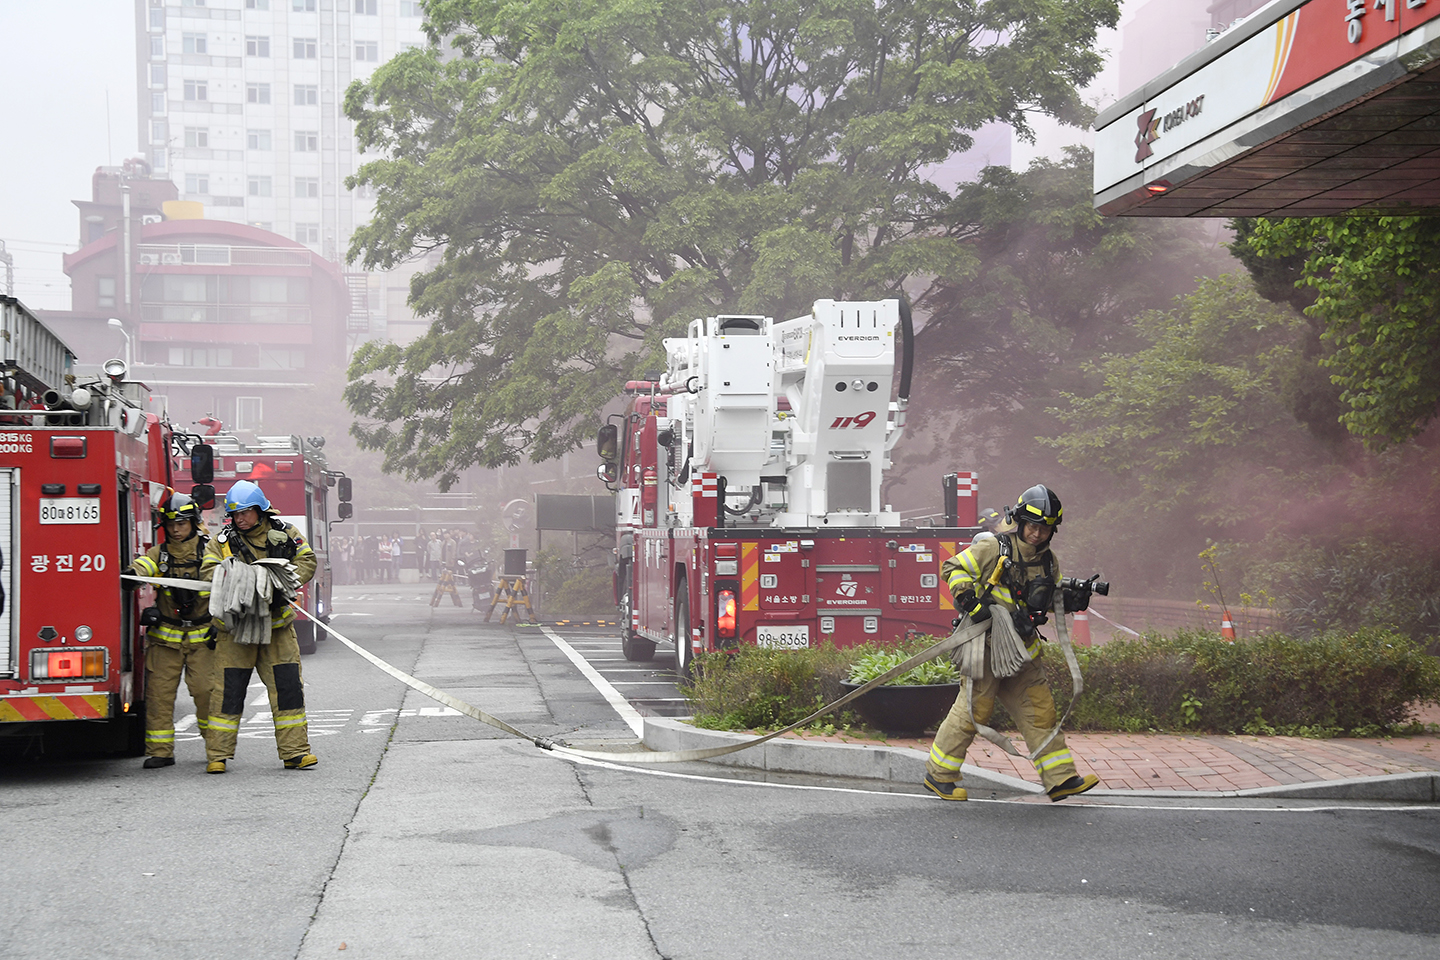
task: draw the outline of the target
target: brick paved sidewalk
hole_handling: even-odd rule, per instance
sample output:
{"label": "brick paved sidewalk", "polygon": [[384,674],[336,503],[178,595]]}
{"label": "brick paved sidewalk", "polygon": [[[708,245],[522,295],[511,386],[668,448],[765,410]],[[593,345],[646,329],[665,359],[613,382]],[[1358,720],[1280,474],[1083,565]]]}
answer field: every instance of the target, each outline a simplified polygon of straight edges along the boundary
{"label": "brick paved sidewalk", "polygon": [[[1081,774],[1096,773],[1105,788],[1118,790],[1225,791],[1415,772],[1440,772],[1440,733],[1391,738],[1317,740],[1291,737],[1226,736],[1157,734],[1067,733],[1066,738]],[[1039,784],[1038,774],[1027,760],[1011,756],[983,739],[977,739],[966,759],[970,764]],[[886,745],[929,751],[930,739],[889,739]],[[875,744],[839,736],[823,737],[806,736],[802,739]],[[1023,751],[1023,740],[1011,732],[1012,741]],[[1437,718],[1429,710],[1423,719],[1433,723]]]}

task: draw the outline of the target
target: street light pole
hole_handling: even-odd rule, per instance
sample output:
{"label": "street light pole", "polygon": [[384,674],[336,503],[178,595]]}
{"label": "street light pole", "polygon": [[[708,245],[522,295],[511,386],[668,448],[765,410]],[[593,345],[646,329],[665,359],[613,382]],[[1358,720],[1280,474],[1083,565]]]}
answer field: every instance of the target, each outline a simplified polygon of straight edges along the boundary
{"label": "street light pole", "polygon": [[119,331],[125,339],[125,359],[127,370],[133,367],[134,363],[133,356],[133,347],[131,335],[126,330],[122,321],[118,318],[113,317],[108,319],[107,324],[110,327]]}

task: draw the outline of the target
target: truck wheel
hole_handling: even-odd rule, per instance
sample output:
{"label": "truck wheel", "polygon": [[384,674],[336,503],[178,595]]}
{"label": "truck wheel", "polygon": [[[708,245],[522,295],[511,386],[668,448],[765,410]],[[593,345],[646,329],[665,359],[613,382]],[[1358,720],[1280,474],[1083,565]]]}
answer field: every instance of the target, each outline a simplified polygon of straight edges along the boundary
{"label": "truck wheel", "polygon": [[619,610],[621,622],[622,651],[626,659],[633,662],[647,662],[653,659],[657,645],[652,641],[635,635],[631,627],[632,620],[631,611],[631,587],[628,580],[628,568],[622,566],[621,573],[625,583],[620,596]]}
{"label": "truck wheel", "polygon": [[296,621],[295,628],[299,650],[302,655],[313,655],[317,649],[316,636],[316,629],[310,621],[300,622]]}
{"label": "truck wheel", "polygon": [[678,586],[681,596],[676,602],[675,615],[675,644],[676,648],[675,671],[678,678],[687,680],[692,678],[693,658],[691,643],[691,631],[688,596],[685,581],[681,580]]}

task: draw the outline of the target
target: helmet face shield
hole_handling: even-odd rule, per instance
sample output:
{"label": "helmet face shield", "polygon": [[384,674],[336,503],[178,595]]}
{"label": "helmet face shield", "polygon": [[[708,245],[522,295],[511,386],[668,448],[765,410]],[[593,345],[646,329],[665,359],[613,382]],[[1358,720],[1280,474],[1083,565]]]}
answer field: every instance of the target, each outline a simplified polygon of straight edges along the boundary
{"label": "helmet face shield", "polygon": [[198,521],[200,517],[199,507],[190,496],[180,493],[175,493],[170,497],[161,510],[162,517],[167,521],[187,520],[193,523]]}
{"label": "helmet face shield", "polygon": [[1057,528],[1062,520],[1063,508],[1058,497],[1044,485],[1038,484],[1026,490],[1019,498],[1017,504],[1010,512],[1013,520],[1018,523],[1034,523]]}

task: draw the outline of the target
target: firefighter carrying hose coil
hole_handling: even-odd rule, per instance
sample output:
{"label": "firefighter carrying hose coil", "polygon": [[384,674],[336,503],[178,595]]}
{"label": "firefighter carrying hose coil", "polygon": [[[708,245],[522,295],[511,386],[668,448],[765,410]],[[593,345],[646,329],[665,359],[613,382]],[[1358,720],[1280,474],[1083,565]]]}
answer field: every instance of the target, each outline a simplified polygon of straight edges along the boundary
{"label": "firefighter carrying hose coil", "polygon": [[[214,621],[217,629],[214,676],[214,712],[210,717],[211,735],[207,742],[207,773],[225,773],[227,760],[233,759],[251,673],[257,670],[268,691],[278,752],[286,769],[308,769],[319,763],[310,746],[301,675],[300,652],[294,624],[295,612],[277,595],[270,608],[270,632],[267,640],[259,643],[238,643],[221,619]],[[301,585],[309,581],[317,570],[316,554],[294,526],[282,521],[258,485],[244,480],[236,482],[225,496],[227,522],[221,533],[207,545],[199,577],[213,582],[217,568],[231,557],[248,566],[268,557],[289,560]]]}
{"label": "firefighter carrying hose coil", "polygon": [[[1015,524],[1014,532],[976,540],[966,550],[942,563],[941,574],[955,598],[957,608],[972,622],[995,619],[978,661],[983,661],[937,731],[927,762],[926,788],[946,800],[967,800],[967,791],[959,785],[964,757],[977,732],[971,713],[983,724],[989,721],[997,695],[1017,725],[1032,754],[1056,726],[1056,704],[1039,662],[1042,638],[1038,632],[1053,605],[1054,591],[1061,588],[1059,567],[1049,545],[1064,512],[1057,496],[1043,485],[1036,485],[1023,492],[1006,518]],[[1052,802],[1085,792],[1099,783],[1095,775],[1079,776],[1062,732],[1057,732],[1033,762]],[[1088,605],[1088,592],[1065,586],[1064,610],[1069,613]],[[996,657],[1000,631],[1017,642],[1014,657]],[[1024,661],[1012,672],[1006,667],[996,677],[996,661]]]}
{"label": "firefighter carrying hose coil", "polygon": [[[211,698],[213,653],[206,641],[213,637],[208,593],[165,586],[157,588],[156,605],[143,611],[141,621],[147,628],[145,663],[146,682],[145,769],[153,769],[174,765],[174,706],[182,674],[193,700],[199,729],[208,742],[210,733],[209,712]],[[166,539],[135,559],[124,572],[137,576],[197,579],[208,539],[198,505],[186,494],[174,493],[159,507]],[[132,588],[134,581],[121,581]]]}

